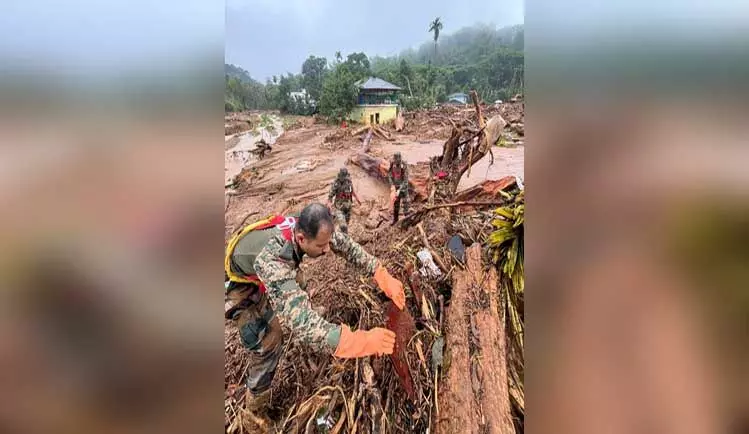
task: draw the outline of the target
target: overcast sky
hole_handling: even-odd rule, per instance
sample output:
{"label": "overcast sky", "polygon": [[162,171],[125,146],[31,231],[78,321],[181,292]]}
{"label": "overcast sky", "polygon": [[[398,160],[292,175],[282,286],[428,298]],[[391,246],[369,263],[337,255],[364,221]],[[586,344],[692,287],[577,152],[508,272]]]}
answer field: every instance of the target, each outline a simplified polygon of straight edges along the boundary
{"label": "overcast sky", "polygon": [[175,68],[174,63],[212,48],[220,50],[224,35],[224,2],[213,0],[1,0],[0,17],[0,69],[9,67],[7,57],[22,65],[44,65],[56,72],[67,72],[88,74],[115,74],[143,65],[148,68]]}
{"label": "overcast sky", "polygon": [[226,61],[246,69],[252,77],[262,81],[273,75],[301,72],[301,64],[311,54],[332,59],[335,51],[341,51],[344,57],[351,52],[362,51],[369,55],[393,55],[409,47],[414,47],[431,40],[431,34],[427,33],[430,21],[439,16],[444,24],[442,35],[479,22],[504,26],[523,23],[524,11],[523,0],[388,0],[366,1],[314,0],[226,0],[226,27],[225,50]]}

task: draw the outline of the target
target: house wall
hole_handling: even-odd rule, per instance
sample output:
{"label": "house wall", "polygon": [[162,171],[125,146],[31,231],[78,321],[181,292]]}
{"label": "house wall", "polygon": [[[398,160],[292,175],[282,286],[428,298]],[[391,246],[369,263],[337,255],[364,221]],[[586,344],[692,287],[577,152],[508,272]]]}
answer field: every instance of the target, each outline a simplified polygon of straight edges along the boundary
{"label": "house wall", "polygon": [[349,119],[367,125],[370,123],[370,116],[379,113],[379,123],[382,124],[394,119],[397,117],[398,106],[394,104],[392,105],[362,105],[355,107],[349,115]]}

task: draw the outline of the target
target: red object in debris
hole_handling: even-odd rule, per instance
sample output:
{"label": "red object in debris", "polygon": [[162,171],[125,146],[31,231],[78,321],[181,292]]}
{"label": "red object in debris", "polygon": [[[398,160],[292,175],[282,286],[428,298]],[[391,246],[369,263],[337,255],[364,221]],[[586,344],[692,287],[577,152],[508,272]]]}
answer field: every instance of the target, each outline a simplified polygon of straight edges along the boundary
{"label": "red object in debris", "polygon": [[396,334],[394,350],[390,357],[393,363],[395,370],[399,377],[401,384],[410,400],[414,402],[414,395],[415,395],[413,382],[406,359],[405,352],[408,343],[411,339],[415,332],[415,324],[413,318],[407,308],[400,310],[391,302],[388,307],[386,327]]}
{"label": "red object in debris", "polygon": [[437,173],[437,177],[438,179],[442,179],[446,177],[447,175],[448,174],[444,171],[439,171],[441,172]]}
{"label": "red object in debris", "polygon": [[344,121],[343,120],[341,127],[343,128],[347,128],[347,123]]}

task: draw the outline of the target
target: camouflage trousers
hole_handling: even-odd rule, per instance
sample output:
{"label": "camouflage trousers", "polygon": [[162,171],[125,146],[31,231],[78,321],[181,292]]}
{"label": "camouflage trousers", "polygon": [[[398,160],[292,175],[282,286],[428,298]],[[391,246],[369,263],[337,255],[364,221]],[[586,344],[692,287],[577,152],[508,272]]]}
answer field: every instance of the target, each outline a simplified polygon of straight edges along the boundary
{"label": "camouflage trousers", "polygon": [[436,181],[434,184],[434,188],[432,198],[432,202],[441,202],[449,197],[450,186],[447,181]]}
{"label": "camouflage trousers", "polygon": [[[242,310],[237,319],[237,325],[242,343],[249,353],[249,363],[246,383],[247,391],[252,395],[256,396],[270,389],[282,353],[283,341],[283,330],[280,321],[273,310],[267,295],[256,291],[251,298],[251,303],[246,309]],[[298,270],[296,281],[302,289],[306,289],[306,281],[302,272]]]}
{"label": "camouflage trousers", "polygon": [[269,389],[271,385],[282,352],[283,332],[280,321],[275,315],[266,294],[261,294],[257,302],[242,311],[237,321],[241,341],[249,353],[249,367],[246,382],[247,389],[252,395],[257,395]]}
{"label": "camouflage trousers", "polygon": [[347,233],[348,229],[348,224],[350,220],[351,216],[351,207],[341,207],[336,209],[335,218],[342,232]]}
{"label": "camouflage trousers", "polygon": [[408,192],[408,188],[407,186],[401,190],[399,186],[397,189],[398,193],[396,197],[393,209],[393,222],[397,221],[399,217],[399,213],[401,206],[403,210],[403,215],[408,214],[410,202]]}

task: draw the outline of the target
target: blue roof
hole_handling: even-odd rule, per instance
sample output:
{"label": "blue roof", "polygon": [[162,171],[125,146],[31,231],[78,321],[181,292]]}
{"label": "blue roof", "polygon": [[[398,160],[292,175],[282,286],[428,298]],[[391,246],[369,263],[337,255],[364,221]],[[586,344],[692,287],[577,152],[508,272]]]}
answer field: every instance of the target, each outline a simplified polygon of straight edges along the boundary
{"label": "blue roof", "polygon": [[364,82],[356,82],[360,89],[371,90],[401,90],[401,88],[393,84],[378,78],[374,77],[370,77]]}

